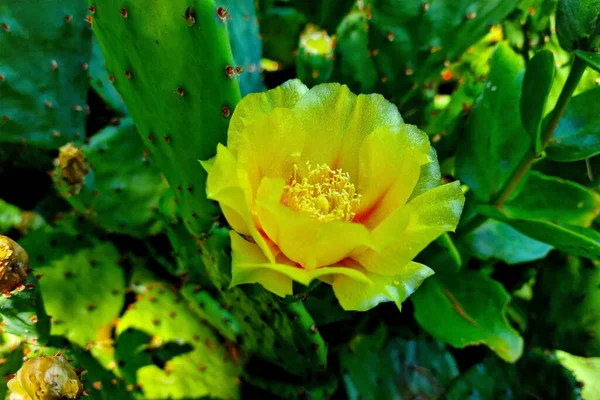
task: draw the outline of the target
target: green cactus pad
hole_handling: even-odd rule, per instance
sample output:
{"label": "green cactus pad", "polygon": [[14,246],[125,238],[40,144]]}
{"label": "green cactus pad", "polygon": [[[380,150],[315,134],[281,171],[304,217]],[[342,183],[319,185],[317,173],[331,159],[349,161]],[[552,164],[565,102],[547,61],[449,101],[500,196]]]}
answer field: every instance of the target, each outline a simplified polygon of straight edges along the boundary
{"label": "green cactus pad", "polygon": [[113,84],[110,80],[110,75],[106,68],[104,56],[97,41],[93,38],[91,59],[89,65],[90,84],[94,90],[104,102],[120,115],[124,116],[128,115],[127,109],[121,97]]}
{"label": "green cactus pad", "polygon": [[21,337],[34,343],[46,343],[48,339],[50,331],[50,321],[45,309],[38,281],[31,272],[21,287],[16,289],[11,292],[0,295],[0,317],[2,320],[2,331]]}
{"label": "green cactus pad", "polygon": [[183,288],[183,293],[197,313],[218,329],[227,338],[237,340],[242,349],[280,367],[292,374],[302,376],[314,375],[324,371],[327,364],[327,345],[321,336],[313,319],[307,311],[301,301],[286,304],[258,285],[250,285],[228,288],[230,280],[229,272],[231,260],[224,250],[230,243],[227,229],[218,229],[202,246],[203,263],[209,276],[218,291],[213,296],[218,304],[207,300],[208,293],[196,290],[195,285],[191,284]]}
{"label": "green cactus pad", "polygon": [[239,76],[241,92],[242,96],[251,93],[264,91],[265,88],[262,81],[262,69],[261,65],[262,45],[259,35],[259,27],[254,2],[253,0],[222,0],[218,3],[229,10],[227,24],[229,39],[233,55],[236,65],[236,72]]}
{"label": "green cactus pad", "polygon": [[159,171],[146,153],[131,119],[123,119],[118,126],[109,126],[91,138],[89,144],[82,146],[81,150],[93,172],[86,178],[80,191],[75,190],[62,180],[59,170],[53,178],[58,190],[74,208],[105,229],[138,237],[143,237],[158,231],[161,227],[157,210],[161,196],[168,188],[162,179]]}
{"label": "green cactus pad", "polygon": [[118,316],[124,303],[125,295],[125,286],[123,270],[117,264],[120,256],[116,248],[109,242],[101,242],[96,239],[85,239],[67,234],[61,230],[44,229],[35,232],[22,240],[22,244],[29,254],[31,264],[36,274],[41,274],[40,287],[45,299],[46,310],[51,317],[52,335],[63,335],[73,342],[83,346],[110,336],[111,325]]}
{"label": "green cactus pad", "polygon": [[21,142],[45,148],[57,148],[68,141],[83,141],[85,134],[85,113],[88,87],[87,68],[91,53],[91,30],[86,19],[86,2],[57,0],[37,2],[4,2],[0,7],[0,20],[3,24],[0,33],[0,143]]}
{"label": "green cactus pad", "polygon": [[[201,322],[194,313],[190,312],[186,303],[172,288],[161,282],[153,282],[136,286],[138,292],[137,299],[124,314],[117,325],[117,358],[124,377],[137,380],[129,384],[140,384],[145,398],[172,399],[195,398],[209,395],[213,398],[228,399],[239,398],[238,376],[241,371],[237,361],[219,341],[218,337],[212,329]],[[164,365],[155,365],[151,359],[139,356],[139,352],[154,353],[154,357]],[[133,357],[122,357],[129,354]]]}
{"label": "green cactus pad", "polygon": [[331,377],[327,380],[323,381],[295,383],[290,382],[278,381],[261,377],[251,374],[244,377],[248,383],[265,391],[280,399],[289,400],[328,400],[337,391],[339,382],[336,378]]}
{"label": "green cactus pad", "polygon": [[216,152],[216,143],[225,142],[229,120],[240,97],[240,90],[227,33],[227,8],[217,6],[213,0],[201,1],[176,0],[165,2],[142,2],[115,0],[90,0],[95,34],[105,57],[107,68],[135,123],[146,147],[176,193],[176,201],[180,207],[184,223],[193,234],[200,237],[208,231],[217,212],[216,207],[206,198],[205,187],[206,173],[198,161],[211,158]]}
{"label": "green cactus pad", "polygon": [[[7,377],[15,373],[21,366],[23,362],[23,357],[22,348],[16,340],[11,342],[3,343],[0,347],[0,359],[4,361],[0,365],[0,376]],[[0,386],[0,398],[5,400],[8,390],[7,385],[3,382]]]}

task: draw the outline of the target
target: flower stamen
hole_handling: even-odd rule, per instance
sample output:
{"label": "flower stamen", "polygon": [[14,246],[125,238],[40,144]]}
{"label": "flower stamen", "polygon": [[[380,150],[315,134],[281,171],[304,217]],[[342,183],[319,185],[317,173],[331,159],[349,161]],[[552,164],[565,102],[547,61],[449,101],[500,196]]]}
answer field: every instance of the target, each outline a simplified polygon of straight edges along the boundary
{"label": "flower stamen", "polygon": [[333,220],[352,221],[360,204],[360,195],[351,181],[349,174],[341,169],[332,170],[327,164],[317,165],[313,168],[308,161],[306,165],[307,173],[305,177],[299,177],[299,167],[294,163],[294,170],[291,181],[285,188],[281,201],[293,210],[306,213],[324,222]]}

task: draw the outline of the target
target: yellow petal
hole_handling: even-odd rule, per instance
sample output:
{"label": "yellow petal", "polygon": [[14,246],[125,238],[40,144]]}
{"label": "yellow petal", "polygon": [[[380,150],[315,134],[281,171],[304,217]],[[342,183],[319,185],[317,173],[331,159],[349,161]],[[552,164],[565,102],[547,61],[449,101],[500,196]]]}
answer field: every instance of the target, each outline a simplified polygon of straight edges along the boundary
{"label": "yellow petal", "polygon": [[418,196],[403,207],[395,211],[391,214],[371,232],[376,250],[368,250],[354,257],[367,271],[388,276],[392,276],[400,272],[404,266],[429,244],[444,232],[455,230],[462,212],[464,201],[464,197],[458,181],[429,190]]}
{"label": "yellow petal", "polygon": [[249,94],[242,99],[237,105],[234,112],[229,126],[228,135],[228,147],[235,156],[237,153],[239,139],[245,135],[244,128],[254,121],[271,113],[274,108],[291,108],[309,89],[300,81],[296,79],[288,81],[276,88],[266,92]]}
{"label": "yellow petal", "polygon": [[230,225],[238,232],[245,235],[251,235],[269,259],[274,261],[275,257],[269,246],[261,234],[256,227],[250,210],[250,206],[253,200],[248,183],[244,181],[244,173],[239,171],[236,160],[228,149],[220,143],[217,148],[217,155],[209,162],[201,163],[209,171],[206,188],[208,198],[214,200],[218,201],[225,217]]}
{"label": "yellow petal", "polygon": [[419,179],[408,201],[410,201],[414,198],[427,191],[441,185],[441,181],[442,177],[439,163],[438,162],[437,153],[434,147],[430,147],[429,159],[432,160],[425,164],[421,165]]}
{"label": "yellow petal", "polygon": [[256,210],[260,224],[265,232],[272,241],[277,244],[285,256],[307,269],[313,269],[334,264],[346,258],[363,251],[372,245],[369,231],[362,225],[338,220],[323,222],[305,213],[294,211],[280,202],[285,184],[282,179],[263,178],[256,197]]}
{"label": "yellow petal", "polygon": [[258,118],[245,128],[243,136],[239,139],[237,156],[238,168],[244,171],[249,178],[253,193],[255,193],[263,177],[288,179],[292,176],[295,164],[299,163],[299,156],[305,141],[306,133],[294,114],[291,110],[283,108],[275,108],[269,115]]}
{"label": "yellow petal", "polygon": [[316,164],[326,163],[333,169],[341,168],[353,178],[358,177],[358,153],[363,139],[378,127],[403,125],[403,121],[396,107],[379,95],[356,95],[350,92],[347,86],[334,83],[316,85],[298,101],[293,109],[304,126],[307,132],[312,133],[311,140],[307,140],[302,156],[303,160]]}
{"label": "yellow petal", "polygon": [[304,285],[308,286],[313,279],[329,275],[346,276],[351,279],[360,281],[367,285],[371,282],[362,271],[356,269],[344,267],[326,267],[313,270],[308,270],[297,266],[291,261],[282,256],[277,257],[277,263],[271,263],[258,245],[248,242],[235,232],[230,230],[232,253],[232,277],[231,286],[250,283],[259,283],[268,290],[282,297],[292,294],[292,281],[296,281]]}
{"label": "yellow petal", "polygon": [[375,227],[393,211],[404,205],[418,182],[422,163],[429,162],[429,140],[425,133],[410,125],[404,125],[399,127],[383,127],[377,129],[364,139],[359,154],[359,192],[361,196],[361,203],[354,221],[364,224],[371,229]]}
{"label": "yellow petal", "polygon": [[385,276],[367,272],[364,272],[373,284],[367,284],[350,278],[346,276],[338,275],[334,276],[332,285],[335,294],[342,307],[348,311],[366,311],[376,306],[381,303],[393,301],[400,310],[402,302],[408,298],[421,284],[426,278],[434,274],[434,271],[425,265],[414,262],[409,262],[393,276]]}

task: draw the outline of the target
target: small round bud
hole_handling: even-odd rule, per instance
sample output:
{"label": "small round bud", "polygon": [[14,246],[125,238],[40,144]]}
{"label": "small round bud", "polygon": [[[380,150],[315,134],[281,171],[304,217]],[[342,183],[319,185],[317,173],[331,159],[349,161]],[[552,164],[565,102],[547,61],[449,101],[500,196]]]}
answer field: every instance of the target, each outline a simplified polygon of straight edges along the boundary
{"label": "small round bud", "polygon": [[25,250],[17,243],[8,237],[0,235],[0,291],[6,292],[11,291],[20,285],[27,277],[29,270],[29,259]]}

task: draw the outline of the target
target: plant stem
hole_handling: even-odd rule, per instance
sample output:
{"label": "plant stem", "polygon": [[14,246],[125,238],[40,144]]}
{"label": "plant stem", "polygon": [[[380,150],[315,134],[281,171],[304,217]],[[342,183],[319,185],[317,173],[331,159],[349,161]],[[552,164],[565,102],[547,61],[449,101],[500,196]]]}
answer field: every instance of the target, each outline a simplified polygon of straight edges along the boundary
{"label": "plant stem", "polygon": [[[541,137],[542,147],[545,148],[557,127],[576,88],[586,68],[586,63],[575,56],[572,67],[555,107],[544,124],[544,128]],[[506,199],[511,195],[521,180],[530,168],[534,162],[540,155],[535,153],[535,151],[531,150],[525,154],[516,168],[503,187],[493,199],[493,203],[497,208],[501,208]]]}
{"label": "plant stem", "polygon": [[[576,88],[586,68],[586,63],[574,56],[574,61],[566,82],[561,92],[555,107],[549,115],[544,125],[541,137],[542,147],[545,148],[557,127]],[[514,191],[533,164],[535,160],[541,156],[531,149],[525,153],[525,154],[506,182],[497,194],[493,197],[491,202],[497,208],[501,208],[504,203]],[[488,219],[488,218],[478,215],[464,225],[461,234],[465,235],[476,229]]]}

